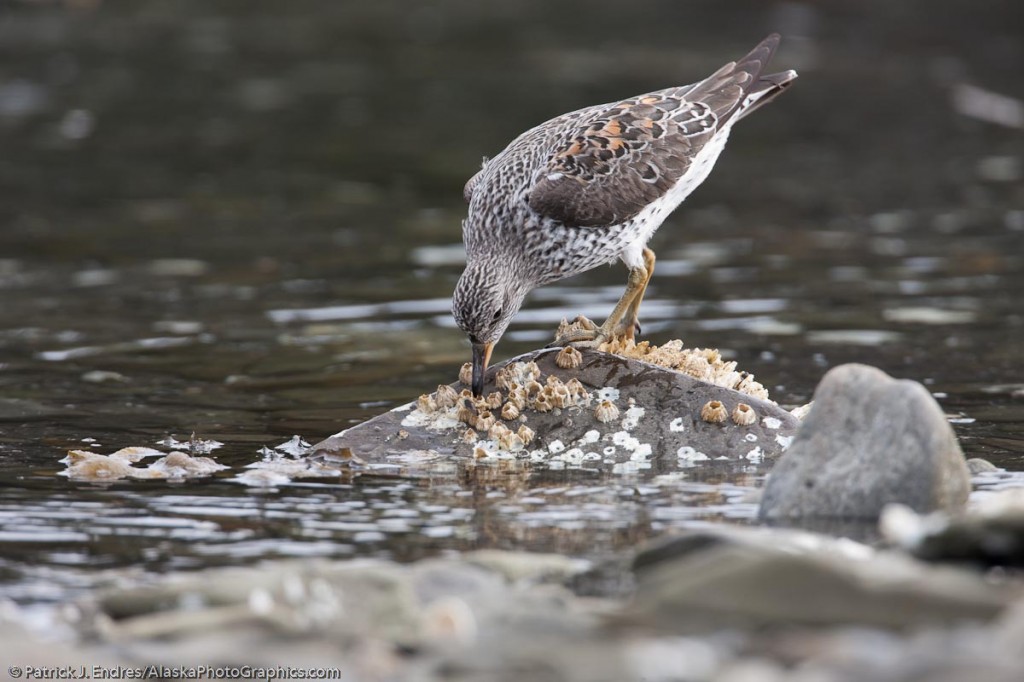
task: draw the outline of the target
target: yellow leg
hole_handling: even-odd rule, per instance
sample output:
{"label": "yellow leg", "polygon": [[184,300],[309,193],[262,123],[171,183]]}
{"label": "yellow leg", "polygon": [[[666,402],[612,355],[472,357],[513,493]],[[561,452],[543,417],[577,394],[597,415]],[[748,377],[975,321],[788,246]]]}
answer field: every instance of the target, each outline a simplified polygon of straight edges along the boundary
{"label": "yellow leg", "polygon": [[630,269],[626,290],[605,322],[600,327],[593,329],[579,329],[556,340],[554,345],[582,344],[595,346],[616,337],[634,338],[637,322],[638,310],[647,287],[653,274],[656,257],[652,250],[645,247],[643,254],[644,266]]}
{"label": "yellow leg", "polygon": [[646,277],[641,288],[631,301],[627,310],[624,318],[620,323],[619,329],[616,330],[618,335],[622,335],[632,340],[638,330],[639,332],[638,314],[639,308],[653,275],[656,259],[655,253],[649,248],[645,247],[643,253],[644,263],[646,271]]}

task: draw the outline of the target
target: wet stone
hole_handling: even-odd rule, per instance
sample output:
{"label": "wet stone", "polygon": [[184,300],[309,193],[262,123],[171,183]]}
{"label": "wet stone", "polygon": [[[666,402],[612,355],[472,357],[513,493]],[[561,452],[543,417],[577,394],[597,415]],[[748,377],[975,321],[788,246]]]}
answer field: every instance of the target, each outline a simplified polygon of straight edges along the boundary
{"label": "wet stone", "polygon": [[[431,453],[452,460],[522,459],[541,465],[557,458],[562,465],[617,471],[646,469],[669,470],[677,466],[680,449],[703,454],[701,459],[757,462],[776,459],[790,443],[799,421],[774,403],[728,388],[707,383],[675,370],[594,350],[583,350],[578,367],[561,368],[558,361],[560,349],[544,349],[521,356],[489,370],[484,393],[493,401],[496,390],[508,401],[499,409],[492,411],[489,401],[460,395],[459,405],[442,410],[432,396],[425,396],[331,437],[313,447],[313,451],[346,447],[372,465],[381,466],[402,462],[401,473],[413,476],[427,473],[409,465],[409,452]],[[737,410],[757,416],[750,424],[738,424],[727,418],[721,423],[708,423],[702,416],[702,408],[711,401],[720,404],[726,415]],[[501,424],[516,433],[525,424],[535,437],[512,443],[492,428]],[[467,425],[475,425],[480,434],[477,441],[465,438]],[[486,430],[478,423],[484,415]]]}
{"label": "wet stone", "polygon": [[807,519],[877,519],[885,505],[898,502],[920,512],[962,510],[970,490],[970,476],[959,444],[939,405],[921,384],[907,380],[895,380],[876,368],[851,363],[829,370],[815,391],[813,405],[790,447],[769,475],[759,513],[761,520],[801,525]]}
{"label": "wet stone", "polygon": [[713,527],[657,542],[641,551],[634,562],[637,584],[636,596],[624,616],[628,622],[686,634],[712,632],[722,628],[755,629],[770,625],[853,625],[899,629],[917,626],[992,620],[1001,614],[1016,592],[1012,587],[991,585],[976,571],[933,567],[896,552],[877,551],[856,542],[787,529],[756,529]]}

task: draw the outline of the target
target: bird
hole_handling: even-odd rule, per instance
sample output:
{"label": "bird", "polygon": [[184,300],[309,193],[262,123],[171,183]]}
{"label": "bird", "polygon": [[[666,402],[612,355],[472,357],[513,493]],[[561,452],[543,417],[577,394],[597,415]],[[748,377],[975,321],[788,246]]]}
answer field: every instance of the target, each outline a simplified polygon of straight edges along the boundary
{"label": "bird", "polygon": [[603,325],[581,324],[571,334],[557,339],[553,345],[595,346],[616,338],[635,339],[640,304],[653,274],[656,256],[646,244],[664,220],[708,175],[724,147],[733,125],[786,90],[798,76],[794,70],[763,73],[781,38],[772,33],[740,60],[727,63],[705,79],[559,115],[519,135],[503,151],[484,163],[463,187],[468,210],[461,229],[468,259],[452,296],[452,315],[472,346],[472,392],[481,397],[491,353],[531,290],[620,259],[629,269],[626,290]]}

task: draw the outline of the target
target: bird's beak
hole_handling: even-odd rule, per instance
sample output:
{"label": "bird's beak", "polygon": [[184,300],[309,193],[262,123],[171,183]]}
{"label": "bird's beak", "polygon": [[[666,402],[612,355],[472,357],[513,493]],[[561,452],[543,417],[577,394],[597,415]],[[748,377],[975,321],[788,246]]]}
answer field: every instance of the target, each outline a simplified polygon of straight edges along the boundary
{"label": "bird's beak", "polygon": [[474,343],[472,346],[472,389],[474,396],[481,397],[483,394],[484,378],[494,345],[494,343]]}

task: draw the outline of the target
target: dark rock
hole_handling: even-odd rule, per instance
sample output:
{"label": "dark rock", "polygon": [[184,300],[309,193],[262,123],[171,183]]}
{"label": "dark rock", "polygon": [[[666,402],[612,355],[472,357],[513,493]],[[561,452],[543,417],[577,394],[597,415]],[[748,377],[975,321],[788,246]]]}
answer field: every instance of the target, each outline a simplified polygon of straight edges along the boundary
{"label": "dark rock", "polygon": [[951,517],[940,513],[921,517],[905,507],[895,505],[886,509],[880,525],[885,538],[922,559],[932,561],[955,561],[987,567],[994,566],[1024,567],[1024,488],[1017,488],[988,494],[977,506],[964,514]]}
{"label": "dark rock", "polygon": [[[506,363],[535,361],[542,372],[541,384],[552,374],[564,382],[577,378],[593,396],[600,389],[612,389],[620,415],[606,424],[595,419],[594,409],[597,401],[543,413],[527,408],[525,424],[536,433],[536,439],[518,453],[503,453],[513,466],[516,459],[544,464],[558,458],[563,465],[622,471],[650,468],[657,472],[678,470],[681,447],[700,461],[724,458],[749,464],[778,457],[791,440],[799,421],[775,404],[730,389],[705,383],[682,373],[635,360],[596,351],[584,351],[580,368],[562,369],[554,361],[559,349],[545,349],[522,355]],[[461,439],[468,426],[448,420],[446,428],[418,425],[408,418],[418,409],[412,402],[315,444],[310,451],[326,456],[347,450],[379,472],[389,470],[403,475],[452,474],[458,463],[486,455]],[[721,401],[730,413],[738,403],[747,403],[757,416],[754,424],[739,426],[730,419],[720,425],[701,420],[701,408],[711,400]],[[494,391],[494,368],[484,392]],[[503,422],[516,430],[520,421]],[[459,391],[466,387],[456,382],[452,387]]]}
{"label": "dark rock", "polygon": [[784,529],[725,528],[699,531],[653,545],[639,554],[635,562],[637,591],[625,621],[686,634],[709,632],[728,627],[756,630],[763,627],[856,625],[898,629],[908,627],[967,621],[989,621],[1000,613],[1015,592],[988,584],[982,576],[970,571],[929,566],[896,552],[879,552],[853,542]]}
{"label": "dark rock", "polygon": [[962,509],[970,490],[969,473],[957,440],[941,409],[922,384],[906,380],[895,380],[876,368],[853,364],[836,367],[827,373],[816,390],[813,405],[788,451],[780,458],[769,476],[759,513],[762,520],[795,522],[823,518],[876,519],[886,504],[902,503],[919,512]]}

